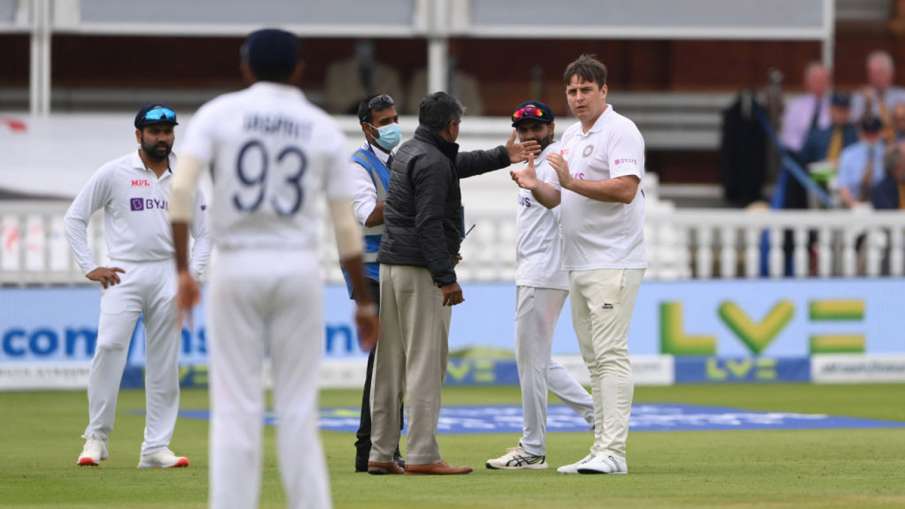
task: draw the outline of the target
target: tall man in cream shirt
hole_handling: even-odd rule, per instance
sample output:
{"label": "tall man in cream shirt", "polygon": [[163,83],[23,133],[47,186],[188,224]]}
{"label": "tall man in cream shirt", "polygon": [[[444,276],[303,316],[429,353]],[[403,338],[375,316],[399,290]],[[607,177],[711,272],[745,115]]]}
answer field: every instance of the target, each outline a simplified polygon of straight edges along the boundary
{"label": "tall man in cream shirt", "polygon": [[595,438],[589,454],[577,462],[558,468],[561,474],[627,474],[626,445],[633,392],[631,368],[628,353],[628,329],[637,294],[646,266],[643,237],[644,196],[639,187],[644,171],[644,141],[636,125],[607,104],[606,67],[591,56],[583,55],[567,66],[564,76],[568,105],[579,122],[569,127],[563,136],[561,154],[551,154],[547,159],[557,174],[558,182],[551,184],[539,181],[530,167],[515,173],[519,185],[530,190],[539,202],[549,208],[561,205],[562,265],[569,274],[573,322],[582,355],[591,375],[594,410]]}

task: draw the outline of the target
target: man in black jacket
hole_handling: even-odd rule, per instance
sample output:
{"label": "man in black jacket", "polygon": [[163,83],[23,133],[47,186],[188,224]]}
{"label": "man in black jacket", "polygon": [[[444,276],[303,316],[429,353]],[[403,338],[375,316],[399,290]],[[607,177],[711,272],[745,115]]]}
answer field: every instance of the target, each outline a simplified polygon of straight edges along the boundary
{"label": "man in black jacket", "polygon": [[451,307],[465,301],[454,271],[464,233],[464,223],[459,180],[526,160],[529,153],[539,153],[537,142],[516,143],[514,130],[507,144],[488,151],[458,152],[457,140],[463,108],[456,99],[441,91],[423,98],[419,111],[419,125],[412,140],[406,142],[398,150],[392,164],[389,188],[384,207],[385,229],[378,258],[380,264],[381,338],[376,354],[374,378],[377,382],[372,392],[372,446],[369,461],[369,472],[375,474],[398,474],[404,471],[393,462],[393,453],[398,443],[400,430],[400,407],[404,395],[409,415],[409,432],[405,472],[413,474],[468,474],[472,468],[448,466],[441,458],[435,434],[439,416],[441,387],[446,370]]}

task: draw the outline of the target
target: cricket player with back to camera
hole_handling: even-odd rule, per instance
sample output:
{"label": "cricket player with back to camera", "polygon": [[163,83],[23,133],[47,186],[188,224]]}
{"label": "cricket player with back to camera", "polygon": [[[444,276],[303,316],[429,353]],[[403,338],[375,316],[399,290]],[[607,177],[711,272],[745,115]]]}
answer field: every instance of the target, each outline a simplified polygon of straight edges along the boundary
{"label": "cricket player with back to camera", "polygon": [[315,201],[323,195],[333,220],[341,264],[349,274],[356,305],[355,317],[361,346],[369,350],[377,339],[377,311],[364,280],[361,233],[353,213],[346,139],[334,120],[307,100],[296,86],[301,72],[296,35],[281,30],[267,29],[251,33],[242,46],[240,66],[249,88],[220,96],[200,107],[188,129],[173,191],[172,216],[179,284],[179,307],[186,313],[198,302],[199,289],[188,267],[187,234],[192,198],[201,171],[210,166],[214,183],[211,211],[214,250],[207,304],[209,330],[211,419],[210,444],[210,508],[240,509],[257,507],[261,485],[262,429],[265,402],[262,375],[264,358],[271,358],[279,466],[290,509],[331,507],[326,464],[318,433],[317,383],[324,342],[322,279],[318,251],[318,230],[323,219]]}

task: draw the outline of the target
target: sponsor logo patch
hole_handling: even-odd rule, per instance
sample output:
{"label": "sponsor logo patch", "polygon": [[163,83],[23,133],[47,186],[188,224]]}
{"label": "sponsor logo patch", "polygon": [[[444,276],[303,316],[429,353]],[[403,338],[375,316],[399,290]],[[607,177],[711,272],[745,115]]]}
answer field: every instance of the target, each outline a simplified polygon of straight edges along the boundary
{"label": "sponsor logo patch", "polygon": [[131,182],[131,187],[134,188],[150,188],[151,184],[149,180],[145,179],[132,179]]}
{"label": "sponsor logo patch", "polygon": [[163,210],[168,210],[168,201],[150,198],[130,198],[130,207],[132,211],[139,211],[156,209]]}

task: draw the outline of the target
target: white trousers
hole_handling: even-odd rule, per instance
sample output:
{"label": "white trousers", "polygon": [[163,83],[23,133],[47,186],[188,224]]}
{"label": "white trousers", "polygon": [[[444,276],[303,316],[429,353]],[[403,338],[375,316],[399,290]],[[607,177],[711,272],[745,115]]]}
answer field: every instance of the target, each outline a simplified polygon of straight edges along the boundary
{"label": "white trousers", "polygon": [[114,426],[118,393],[128,353],[129,344],[139,316],[143,314],[146,340],[146,423],[141,450],[143,454],[150,454],[168,446],[173,434],[179,405],[178,357],[181,339],[175,304],[176,273],[171,260],[152,262],[129,262],[114,259],[110,264],[126,271],[120,275],[121,283],[104,290],[101,299],[97,341],[91,365],[88,384],[89,422],[83,437],[107,440]]}
{"label": "white trousers", "polygon": [[582,356],[590,372],[594,405],[595,440],[591,450],[592,454],[611,454],[621,457],[626,456],[626,445],[633,393],[632,371],[628,353],[628,330],[638,290],[644,274],[644,269],[600,269],[570,272],[571,298],[573,321]]}
{"label": "white trousers", "polygon": [[565,368],[551,359],[553,333],[568,292],[564,290],[517,286],[516,333],[516,353],[523,408],[523,432],[520,444],[528,452],[535,455],[546,455],[545,441],[548,389],[591,424],[593,420],[593,401],[591,396],[568,372]]}
{"label": "white trousers", "polygon": [[209,351],[210,365],[209,377],[212,415],[210,431],[210,507],[217,509],[257,508],[261,483],[262,429],[265,407],[262,365],[268,354],[271,360],[277,431],[278,462],[290,509],[322,509],[331,507],[325,459],[318,433],[317,383],[324,339],[321,275],[315,254],[306,252],[233,251],[215,253],[212,262],[207,315],[210,319]]}

